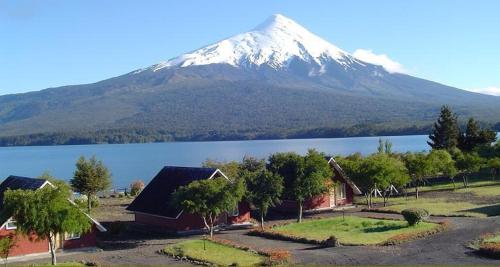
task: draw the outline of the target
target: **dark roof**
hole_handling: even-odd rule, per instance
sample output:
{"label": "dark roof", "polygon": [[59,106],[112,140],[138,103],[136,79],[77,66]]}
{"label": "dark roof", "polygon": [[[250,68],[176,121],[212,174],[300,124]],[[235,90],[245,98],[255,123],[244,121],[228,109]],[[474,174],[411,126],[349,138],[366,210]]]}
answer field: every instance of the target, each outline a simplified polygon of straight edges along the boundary
{"label": "dark roof", "polygon": [[159,172],[128,207],[127,210],[150,214],[173,218],[175,218],[180,214],[181,210],[171,206],[170,202],[172,193],[181,186],[187,185],[193,181],[208,179],[218,170],[214,168],[185,167],[166,166]]}
{"label": "dark roof", "polygon": [[7,189],[15,190],[17,189],[28,190],[35,190],[40,188],[47,180],[43,179],[30,178],[26,177],[14,176],[10,176],[4,180],[0,185],[0,209],[4,208],[3,207],[3,203],[4,193]]}
{"label": "dark roof", "polygon": [[353,181],[347,176],[341,167],[335,160],[333,157],[327,157],[327,159],[330,165],[332,165],[334,169],[346,182],[353,190],[354,193],[358,195],[362,194],[361,190],[357,187]]}

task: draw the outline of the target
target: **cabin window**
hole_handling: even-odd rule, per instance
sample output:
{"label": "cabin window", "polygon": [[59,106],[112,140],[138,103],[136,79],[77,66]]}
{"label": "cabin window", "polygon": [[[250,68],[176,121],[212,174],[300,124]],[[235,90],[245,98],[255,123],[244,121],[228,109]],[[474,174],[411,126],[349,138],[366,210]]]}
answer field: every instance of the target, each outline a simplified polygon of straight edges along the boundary
{"label": "cabin window", "polygon": [[230,216],[234,217],[239,216],[239,209],[238,205],[236,205],[233,210],[232,209],[229,213]]}
{"label": "cabin window", "polygon": [[344,183],[340,183],[335,186],[335,188],[337,199],[346,199],[346,184]]}
{"label": "cabin window", "polygon": [[9,219],[6,224],[6,229],[8,230],[12,230],[17,229],[16,221],[11,219]]}
{"label": "cabin window", "polygon": [[78,239],[80,238],[80,234],[76,233],[67,233],[65,237],[65,240],[69,240]]}

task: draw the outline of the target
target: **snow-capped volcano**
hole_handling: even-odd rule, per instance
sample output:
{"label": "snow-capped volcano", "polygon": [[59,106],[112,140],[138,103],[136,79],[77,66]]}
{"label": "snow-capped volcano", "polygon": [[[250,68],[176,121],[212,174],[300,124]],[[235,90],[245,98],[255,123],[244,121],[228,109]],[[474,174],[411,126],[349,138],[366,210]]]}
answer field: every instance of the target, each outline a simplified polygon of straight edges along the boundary
{"label": "snow-capped volcano", "polygon": [[232,37],[161,63],[152,66],[148,69],[155,71],[166,68],[177,67],[183,67],[214,64],[228,64],[235,67],[258,67],[266,65],[274,69],[280,69],[288,67],[291,61],[296,59],[316,65],[321,72],[326,62],[334,61],[346,67],[357,61],[349,54],[310,32],[306,29],[292,20],[280,14],[276,14],[267,19],[266,21],[250,31]]}

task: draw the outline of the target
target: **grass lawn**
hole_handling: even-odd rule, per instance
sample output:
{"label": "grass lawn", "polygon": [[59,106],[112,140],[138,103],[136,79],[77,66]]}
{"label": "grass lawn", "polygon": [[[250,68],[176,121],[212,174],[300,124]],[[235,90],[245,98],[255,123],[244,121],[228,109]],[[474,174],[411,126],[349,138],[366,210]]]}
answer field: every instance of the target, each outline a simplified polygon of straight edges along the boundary
{"label": "grass lawn", "polygon": [[495,235],[484,239],[483,242],[493,243],[497,243],[500,244],[500,233],[499,233]]}
{"label": "grass lawn", "polygon": [[461,189],[457,190],[457,192],[464,193],[470,192],[480,197],[483,196],[500,196],[500,185],[495,185],[493,186],[489,186],[473,187],[466,189]]}
{"label": "grass lawn", "polygon": [[177,256],[185,256],[191,259],[209,262],[218,265],[227,266],[236,263],[240,266],[253,266],[258,265],[264,261],[265,257],[254,253],[245,251],[231,247],[215,243],[207,240],[205,243],[206,245],[206,251],[204,248],[203,240],[188,240],[165,247],[164,251],[169,254]]}
{"label": "grass lawn", "polygon": [[[448,182],[446,183],[441,183],[433,185],[419,187],[419,191],[422,192],[434,191],[439,190],[443,190],[447,189],[451,190],[455,189],[452,182]],[[481,187],[491,186],[493,185],[500,186],[500,181],[488,179],[489,180],[475,180],[469,181],[469,186],[470,188]],[[462,180],[458,179],[457,178],[455,182],[456,186],[456,189],[463,189],[463,185]],[[410,188],[408,192],[415,192],[414,188]]]}
{"label": "grass lawn", "polygon": [[422,208],[428,210],[431,215],[454,216],[461,216],[484,217],[495,215],[500,212],[500,207],[497,205],[479,205],[464,201],[450,201],[445,198],[430,198],[420,197],[418,200],[412,197],[405,198],[401,197],[390,199],[387,207],[379,208],[382,210],[400,212],[405,209],[410,208]]}
{"label": "grass lawn", "polygon": [[305,238],[319,240],[324,240],[333,235],[338,238],[340,243],[358,245],[366,245],[382,243],[390,238],[400,234],[412,234],[430,230],[438,226],[437,224],[424,222],[412,227],[408,226],[407,221],[400,221],[377,219],[365,218],[353,216],[346,216],[345,220],[341,217],[336,217],[324,219],[305,220],[301,223],[293,223],[281,226],[274,227],[273,230],[279,232]]}

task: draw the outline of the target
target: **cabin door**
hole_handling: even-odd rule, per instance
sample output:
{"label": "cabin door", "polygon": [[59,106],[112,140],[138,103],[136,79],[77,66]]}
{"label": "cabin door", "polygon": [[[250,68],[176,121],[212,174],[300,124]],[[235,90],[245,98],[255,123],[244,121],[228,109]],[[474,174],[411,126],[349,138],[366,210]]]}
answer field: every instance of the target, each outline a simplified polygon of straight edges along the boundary
{"label": "cabin door", "polygon": [[332,208],[335,207],[335,189],[333,188],[331,188],[329,192],[330,207]]}

